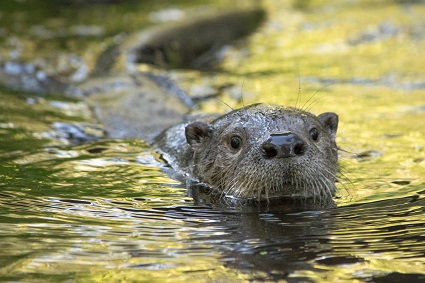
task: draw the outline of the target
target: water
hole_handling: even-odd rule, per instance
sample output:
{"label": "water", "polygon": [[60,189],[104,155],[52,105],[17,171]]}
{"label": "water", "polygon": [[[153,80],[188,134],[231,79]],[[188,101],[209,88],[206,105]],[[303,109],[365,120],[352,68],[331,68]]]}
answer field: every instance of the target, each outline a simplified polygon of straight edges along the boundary
{"label": "water", "polygon": [[[28,91],[0,90],[0,277],[2,281],[31,282],[60,281],[106,282],[125,281],[158,282],[228,282],[285,280],[291,282],[403,282],[425,281],[425,202],[425,162],[423,124],[425,120],[424,63],[419,59],[425,45],[419,17],[425,8],[422,4],[400,6],[393,1],[383,1],[376,8],[360,1],[342,6],[304,1],[311,10],[293,10],[292,5],[265,1],[270,17],[261,33],[257,33],[239,50],[230,48],[223,63],[226,72],[206,74],[183,71],[174,74],[188,90],[192,86],[235,84],[224,91],[222,99],[237,107],[241,91],[246,104],[260,101],[290,105],[297,104],[299,85],[301,89],[300,105],[306,104],[315,114],[333,110],[340,115],[338,143],[342,149],[340,161],[344,184],[340,184],[335,207],[290,211],[271,206],[243,208],[204,203],[189,196],[184,181],[170,178],[168,168],[148,145],[140,140],[99,139],[81,143],[56,127],[57,122],[83,126],[93,139],[102,136],[101,126],[94,122],[86,105],[80,101],[63,97],[59,91],[44,96]],[[209,101],[202,106],[202,112],[227,111],[227,106],[217,101]],[[62,14],[44,24],[56,31],[72,12]],[[22,56],[31,48],[15,29],[7,27],[5,32],[24,42]],[[73,54],[84,54],[71,37],[63,40]],[[102,24],[92,21],[111,34],[123,27],[115,23]],[[96,46],[106,34],[87,39],[81,46]],[[97,7],[123,13],[128,12],[127,6],[106,6]],[[396,30],[378,28],[388,20]],[[60,44],[54,40],[44,46]],[[377,38],[362,43],[362,38]],[[83,12],[79,21],[87,21]],[[151,7],[155,12],[165,7]],[[137,21],[129,15],[127,21]],[[44,55],[42,50],[35,57]]]}

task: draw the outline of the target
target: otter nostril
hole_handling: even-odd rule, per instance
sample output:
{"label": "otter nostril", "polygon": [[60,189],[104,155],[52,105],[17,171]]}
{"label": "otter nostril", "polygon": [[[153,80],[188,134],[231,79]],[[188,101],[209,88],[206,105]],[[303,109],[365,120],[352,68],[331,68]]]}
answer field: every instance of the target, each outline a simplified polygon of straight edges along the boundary
{"label": "otter nostril", "polygon": [[298,155],[303,155],[305,151],[305,147],[303,142],[299,142],[294,145],[294,149],[293,149],[295,154]]}
{"label": "otter nostril", "polygon": [[274,158],[289,158],[304,155],[307,149],[307,145],[300,137],[293,133],[285,133],[281,134],[271,134],[270,138],[262,145],[262,152],[264,157],[269,159]]}
{"label": "otter nostril", "polygon": [[269,144],[265,144],[264,146],[263,144],[262,151],[263,155],[267,158],[273,158],[277,156],[278,154],[278,150],[275,145]]}

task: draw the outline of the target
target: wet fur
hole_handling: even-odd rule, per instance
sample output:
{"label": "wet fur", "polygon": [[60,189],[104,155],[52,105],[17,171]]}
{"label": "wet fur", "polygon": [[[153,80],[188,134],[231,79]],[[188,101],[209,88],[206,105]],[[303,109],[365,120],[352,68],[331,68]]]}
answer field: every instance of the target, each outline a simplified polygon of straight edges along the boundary
{"label": "wet fur", "polygon": [[[220,191],[225,195],[247,198],[265,199],[284,196],[311,198],[319,200],[331,198],[335,192],[338,153],[335,138],[339,118],[333,113],[325,113],[317,117],[310,113],[299,109],[260,104],[256,104],[233,111],[209,123],[197,122],[189,124],[186,128],[186,138],[189,145],[185,153],[180,155],[184,160],[176,160],[181,164],[186,164],[185,171],[198,180]],[[260,146],[271,133],[278,131],[293,131],[302,136],[307,142],[307,150],[303,156],[284,160],[267,160],[262,156]],[[244,143],[239,151],[235,152],[229,147],[229,138],[233,133],[243,136]],[[320,130],[320,139],[316,142],[309,140],[308,127],[314,127]]]}

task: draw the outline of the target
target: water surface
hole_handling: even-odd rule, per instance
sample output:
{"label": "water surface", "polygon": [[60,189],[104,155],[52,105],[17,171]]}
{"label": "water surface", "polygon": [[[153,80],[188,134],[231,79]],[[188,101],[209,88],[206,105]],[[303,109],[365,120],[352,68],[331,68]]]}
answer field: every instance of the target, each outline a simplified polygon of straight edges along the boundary
{"label": "water surface", "polygon": [[[64,97],[59,87],[46,96],[37,86],[24,91],[0,88],[0,277],[2,281],[31,282],[61,281],[108,282],[125,281],[158,282],[225,282],[285,280],[291,282],[384,282],[425,280],[425,202],[425,140],[423,126],[425,119],[425,83],[423,53],[425,42],[423,4],[404,1],[353,1],[342,4],[338,1],[297,1],[293,2],[263,1],[270,16],[263,27],[247,40],[227,48],[221,70],[211,73],[183,70],[169,72],[189,92],[227,85],[220,98],[232,107],[261,101],[306,108],[317,114],[328,110],[340,114],[338,142],[340,146],[342,181],[335,201],[337,207],[292,211],[266,206],[243,209],[198,202],[189,195],[184,182],[171,178],[161,158],[142,140],[98,139],[103,133],[84,101]],[[2,4],[1,62],[36,62],[41,70],[50,70],[43,65],[61,58],[77,63],[71,69],[63,68],[63,83],[86,79],[96,57],[112,38],[153,24],[151,12],[196,9],[187,3],[168,5],[126,3],[80,7],[64,4],[47,8],[32,1],[20,6],[14,1],[6,1]],[[230,110],[223,102],[213,100],[203,104],[200,111],[223,112]],[[91,136],[93,141],[81,141],[75,125],[82,126]],[[108,22],[93,16],[94,12],[111,15]],[[59,122],[72,125],[62,132]],[[225,1],[213,4],[205,1],[204,5],[226,5]]]}

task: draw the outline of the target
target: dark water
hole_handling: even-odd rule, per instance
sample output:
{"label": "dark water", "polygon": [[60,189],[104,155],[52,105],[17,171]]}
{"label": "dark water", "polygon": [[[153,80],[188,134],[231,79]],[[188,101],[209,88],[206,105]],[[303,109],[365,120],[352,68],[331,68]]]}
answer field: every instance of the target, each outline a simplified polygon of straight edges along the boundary
{"label": "dark water", "polygon": [[[425,45],[420,28],[408,24],[425,10],[423,5],[401,6],[393,1],[381,1],[382,18],[393,15],[392,25],[399,27],[397,18],[411,37],[400,31],[403,42],[379,42],[382,35],[370,26],[381,22],[377,11],[373,20],[361,0],[357,6],[339,7],[336,3],[323,6],[313,1],[298,1],[300,5],[312,5],[310,10],[298,10],[289,5],[265,1],[271,16],[263,31],[253,37],[254,46],[242,52],[230,50],[222,66],[234,74],[215,74],[213,79],[234,81],[245,89],[245,98],[249,102],[262,101],[294,104],[300,79],[304,90],[314,92],[322,87],[312,77],[334,78],[339,83],[325,88],[324,103],[316,102],[312,108],[317,112],[339,109],[341,122],[338,142],[345,151],[340,152],[344,184],[340,184],[335,208],[319,208],[292,212],[271,206],[253,207],[244,209],[200,203],[189,196],[185,184],[168,177],[166,166],[147,144],[140,140],[95,140],[81,144],[59,129],[57,122],[85,126],[94,138],[101,135],[86,105],[81,101],[65,98],[59,91],[48,96],[26,91],[20,92],[2,88],[0,94],[0,280],[8,282],[109,282],[126,281],[157,282],[226,282],[261,281],[316,282],[425,282],[425,163],[423,124],[425,120],[425,93],[420,83],[425,81],[418,56]],[[96,6],[118,15],[127,14],[126,24],[117,20],[103,25],[93,19],[91,24],[102,27],[103,33],[84,37],[86,41],[76,40],[69,32],[62,38],[56,34],[68,25],[69,15],[75,15],[75,7],[58,6],[58,15],[45,7],[32,17],[16,8],[2,7],[2,19],[12,17],[22,27],[5,25],[2,41],[12,43],[12,34],[23,45],[20,60],[28,56],[32,40],[43,46],[85,57],[82,47],[95,46],[121,29],[128,31],[148,22],[149,11],[160,11],[170,6],[140,5]],[[366,33],[375,34],[377,43],[328,54],[317,55],[308,44],[320,37],[320,50],[332,47],[321,43],[330,41],[328,27],[340,38],[345,25],[336,26],[325,17],[336,10],[345,19],[354,10],[361,33],[346,23],[350,40]],[[57,35],[45,42],[36,36],[28,39],[23,30],[37,19]],[[349,68],[349,57],[357,58],[358,66],[349,73],[354,78],[367,77],[377,85],[348,83],[334,68]],[[288,22],[301,24],[304,41],[298,43],[307,58],[299,58],[288,36],[293,28]],[[379,49],[386,51],[391,45],[394,57],[384,66],[371,64],[370,58],[381,59]],[[190,72],[190,82],[201,86],[213,78],[200,74],[195,80]],[[203,111],[214,112],[224,108],[222,103],[212,102],[203,106]],[[82,11],[78,21],[87,23],[91,13]],[[390,84],[382,86],[377,82],[388,82],[388,68],[395,74]],[[11,59],[5,55],[11,46],[2,45],[3,63]],[[301,76],[288,60],[300,63]],[[399,89],[400,85],[420,86],[408,91]],[[224,99],[232,97],[232,93],[224,93]],[[286,61],[277,56],[283,51]],[[45,58],[42,50],[35,55]],[[410,65],[409,73],[401,66]],[[395,52],[407,49],[409,54]],[[330,68],[317,67],[326,63]],[[267,55],[262,51],[269,45]],[[54,15],[47,20],[43,15]],[[188,8],[184,2],[179,8]]]}

